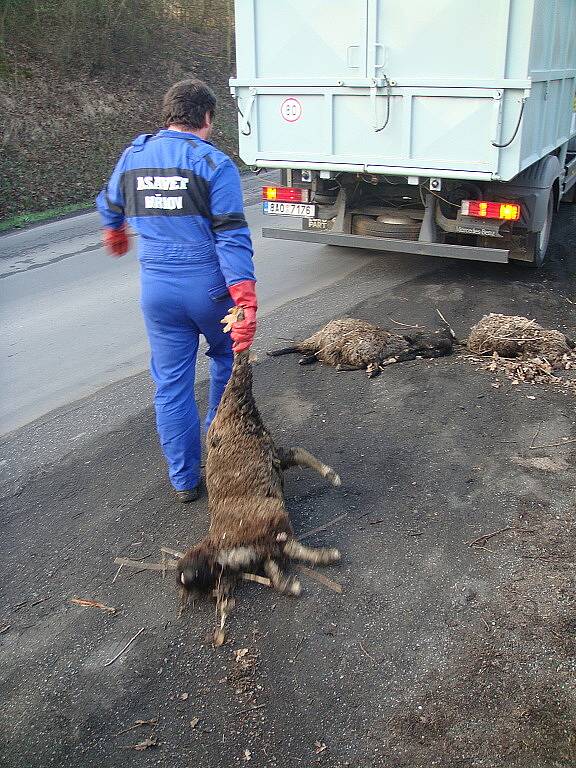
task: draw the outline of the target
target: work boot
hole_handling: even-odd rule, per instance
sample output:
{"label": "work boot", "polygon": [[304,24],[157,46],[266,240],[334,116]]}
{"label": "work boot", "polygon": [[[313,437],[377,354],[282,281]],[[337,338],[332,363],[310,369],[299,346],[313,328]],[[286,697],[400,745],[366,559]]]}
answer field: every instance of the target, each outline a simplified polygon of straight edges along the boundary
{"label": "work boot", "polygon": [[176,491],[177,499],[182,503],[189,503],[194,501],[198,499],[200,492],[200,487],[198,484],[195,488],[188,490],[180,490]]}

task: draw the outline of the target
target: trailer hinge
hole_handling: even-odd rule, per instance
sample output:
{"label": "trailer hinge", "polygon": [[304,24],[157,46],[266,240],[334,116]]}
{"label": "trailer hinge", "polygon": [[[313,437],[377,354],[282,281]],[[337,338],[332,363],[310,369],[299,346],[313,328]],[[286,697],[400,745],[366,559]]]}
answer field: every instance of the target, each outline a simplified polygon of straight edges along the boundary
{"label": "trailer hinge", "polygon": [[240,101],[237,99],[237,109],[240,116],[240,130],[243,136],[250,136],[252,131],[250,120],[250,116],[254,102],[256,97],[256,93],[255,89],[251,88],[247,99],[243,104],[243,112],[240,106]]}

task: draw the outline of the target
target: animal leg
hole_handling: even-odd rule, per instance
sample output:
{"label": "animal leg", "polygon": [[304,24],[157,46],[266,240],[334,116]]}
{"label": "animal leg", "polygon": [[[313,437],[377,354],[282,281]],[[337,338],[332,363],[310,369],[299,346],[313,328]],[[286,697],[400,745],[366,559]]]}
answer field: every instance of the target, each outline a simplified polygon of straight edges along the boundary
{"label": "animal leg", "polygon": [[283,594],[294,596],[299,596],[301,592],[301,586],[299,581],[292,577],[287,577],[283,574],[275,560],[269,559],[264,562],[263,569],[270,580],[274,589]]}
{"label": "animal leg", "polygon": [[293,539],[289,539],[284,546],[284,553],[288,558],[299,560],[310,563],[314,565],[324,565],[333,563],[339,561],[341,557],[339,550],[332,548],[313,548],[305,546]]}
{"label": "animal leg", "polygon": [[215,590],[217,616],[219,616],[219,625],[214,632],[213,641],[216,646],[221,646],[225,640],[225,635],[224,628],[227,620],[235,605],[235,601],[233,597],[235,582],[231,578],[222,577]]}
{"label": "animal leg", "polygon": [[381,370],[378,364],[374,363],[370,363],[367,367],[366,369],[368,378],[373,378],[379,375]]}
{"label": "animal leg", "polygon": [[341,486],[341,480],[338,474],[329,466],[320,461],[309,452],[302,448],[299,447],[281,451],[281,468],[286,469],[290,467],[297,466],[307,467],[315,471],[335,486]]}
{"label": "animal leg", "polygon": [[287,347],[274,350],[268,351],[266,354],[273,357],[276,356],[280,356],[292,353],[300,352],[301,351],[298,346],[291,346]]}
{"label": "animal leg", "polygon": [[318,360],[315,354],[305,354],[298,362],[298,364],[303,366],[304,365],[308,365],[313,364],[318,362]]}

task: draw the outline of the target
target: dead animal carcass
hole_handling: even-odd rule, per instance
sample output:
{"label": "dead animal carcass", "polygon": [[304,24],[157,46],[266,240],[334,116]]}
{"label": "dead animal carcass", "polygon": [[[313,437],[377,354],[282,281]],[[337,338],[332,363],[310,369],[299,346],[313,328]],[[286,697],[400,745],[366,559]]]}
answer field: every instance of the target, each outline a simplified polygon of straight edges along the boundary
{"label": "dead animal carcass", "polygon": [[383,367],[392,363],[416,359],[417,357],[432,358],[448,355],[452,352],[455,339],[449,329],[433,332],[416,332],[408,334],[401,334],[389,331],[365,321],[352,318],[342,318],[330,322],[311,336],[288,347],[268,352],[271,357],[297,352],[304,354],[298,363],[305,365],[319,361],[335,368],[340,371],[366,369],[369,377],[373,377],[379,374]]}
{"label": "dead animal carcass", "polygon": [[469,350],[476,355],[497,355],[504,358],[544,358],[553,366],[561,367],[564,356],[571,355],[575,345],[573,341],[559,331],[545,329],[533,320],[520,316],[510,316],[492,313],[483,317],[471,330],[467,344]]}
{"label": "dead animal carcass", "polygon": [[263,423],[254,400],[252,390],[252,369],[247,351],[235,355],[232,374],[207,437],[206,479],[210,519],[209,532],[200,542],[187,551],[177,564],[178,582],[186,598],[200,592],[215,592],[221,616],[221,626],[215,637],[223,640],[222,628],[232,605],[232,592],[236,581],[243,571],[256,571],[262,569],[275,589],[285,594],[298,596],[301,586],[297,580],[283,574],[281,564],[288,559],[296,559],[319,565],[333,563],[341,558],[337,549],[315,549],[303,546],[295,538],[283,497],[283,470],[295,466],[309,467],[324,477],[334,486],[340,486],[340,479],[334,470],[301,448],[278,448]]}

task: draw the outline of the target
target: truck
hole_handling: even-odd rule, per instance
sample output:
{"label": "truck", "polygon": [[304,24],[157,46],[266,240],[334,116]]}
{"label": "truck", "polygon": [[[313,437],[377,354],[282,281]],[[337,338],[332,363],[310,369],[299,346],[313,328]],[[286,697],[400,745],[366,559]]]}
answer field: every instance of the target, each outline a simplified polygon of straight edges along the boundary
{"label": "truck", "polygon": [[280,183],[263,187],[264,214],[294,219],[292,225],[264,227],[265,237],[443,257],[505,263],[514,260],[538,268],[546,256],[553,218],[561,201],[574,203],[576,196],[576,0],[484,0],[480,3],[444,0],[235,0],[236,54],[237,70],[229,85],[238,108],[239,156],[256,174],[263,169],[281,169]]}

